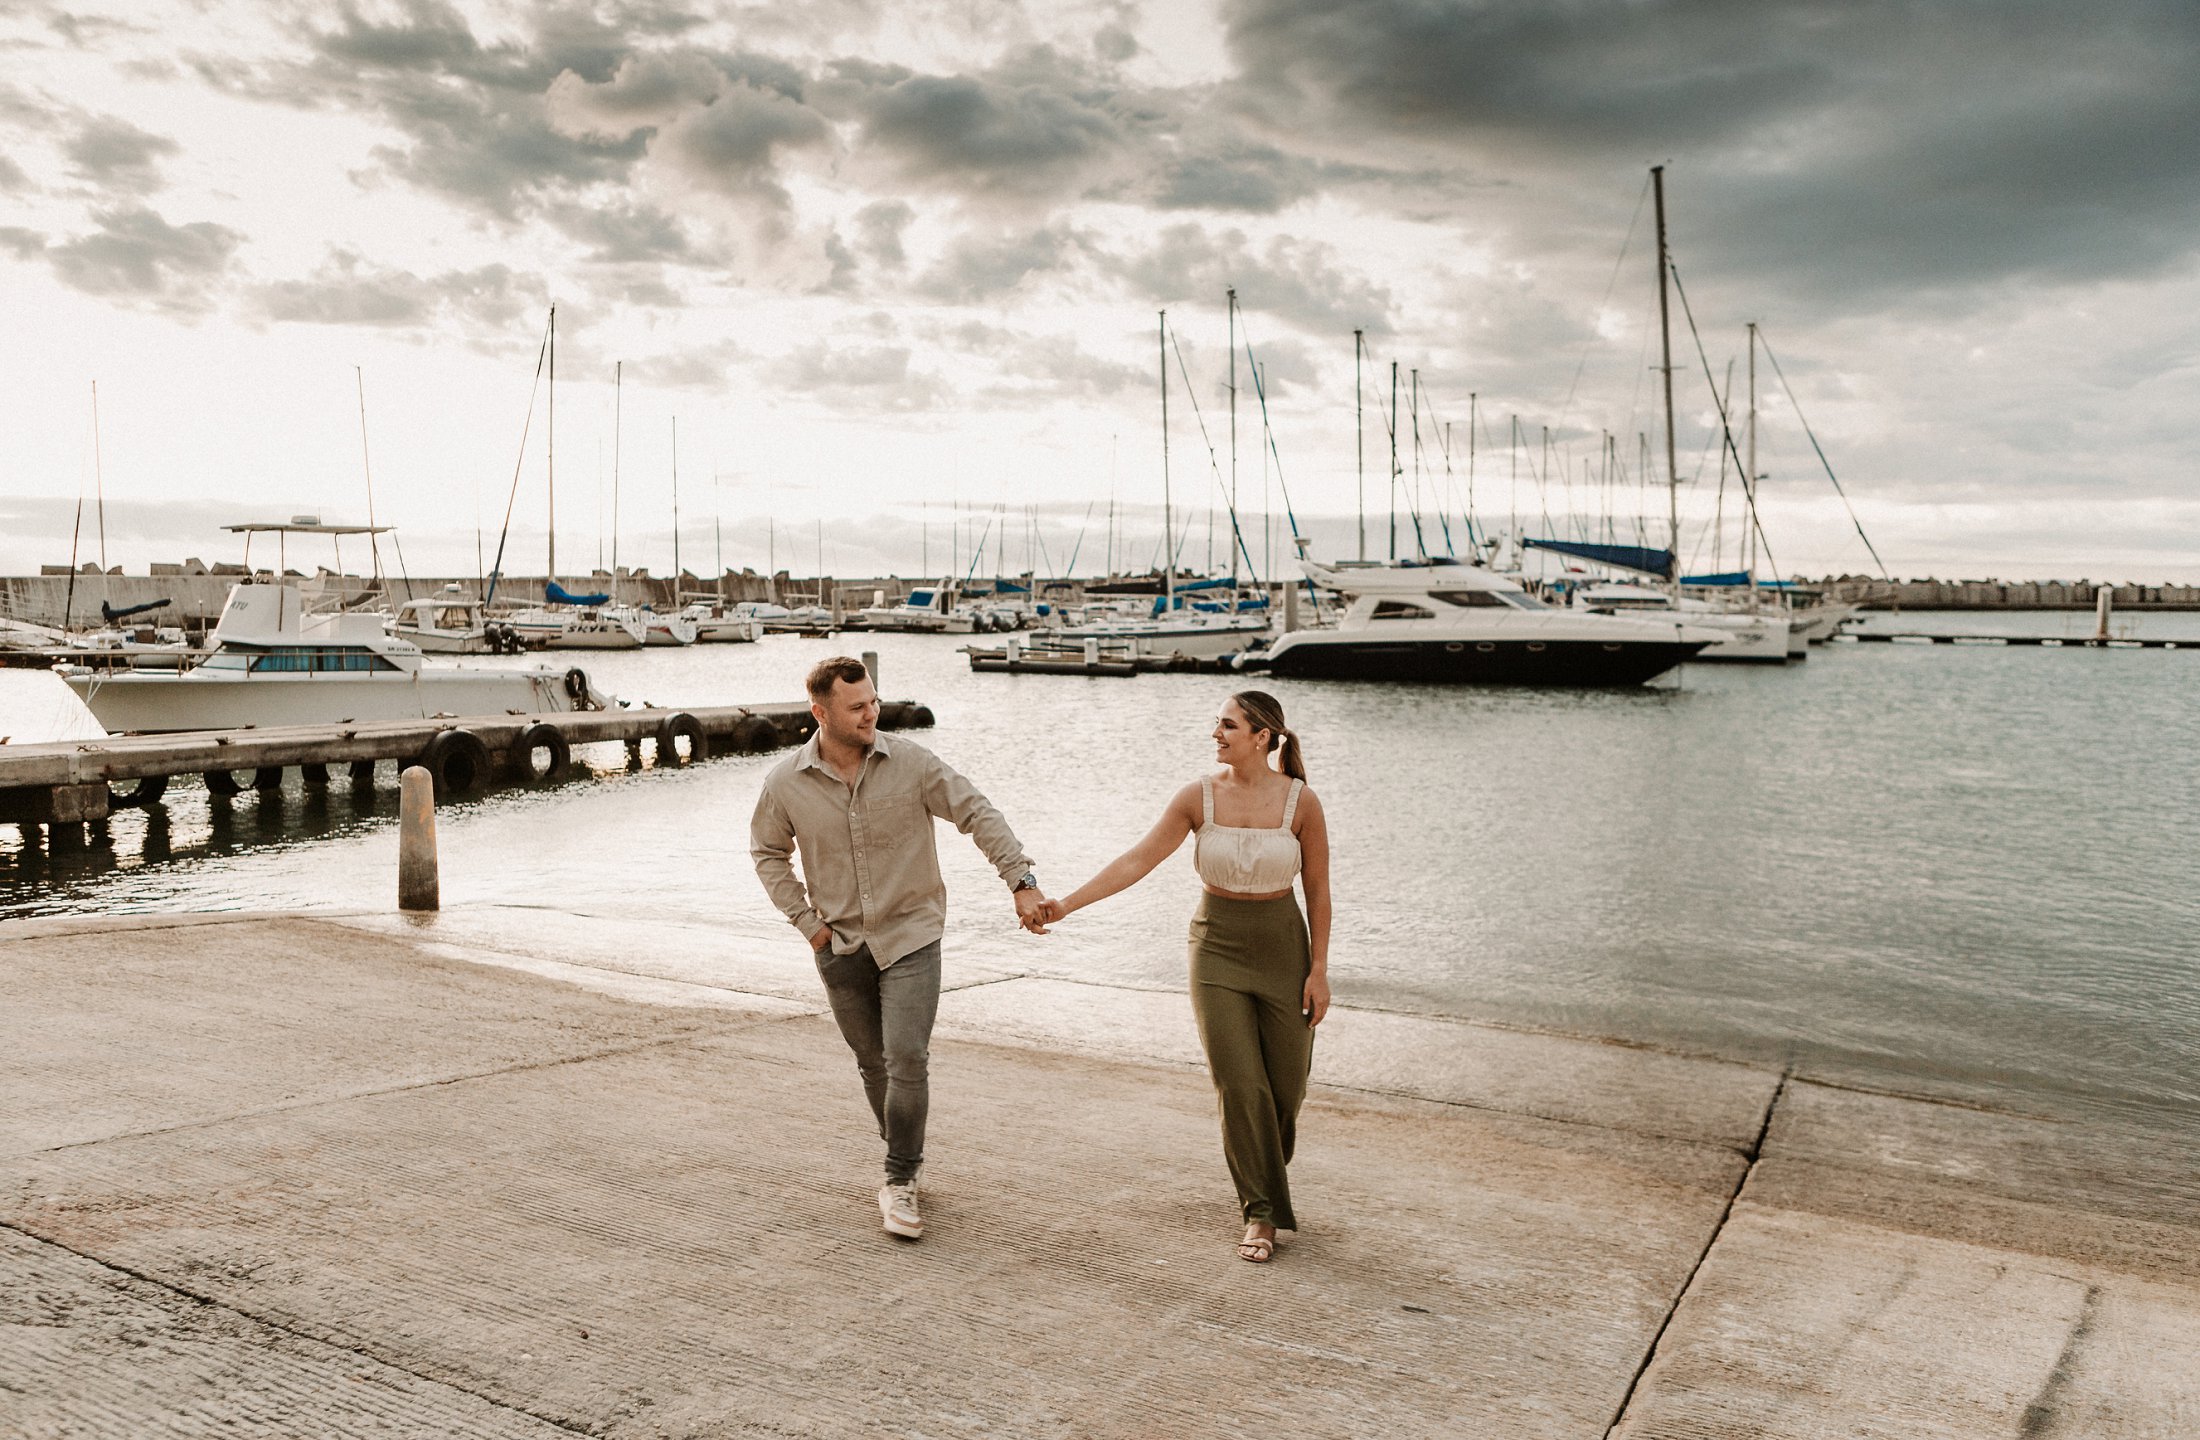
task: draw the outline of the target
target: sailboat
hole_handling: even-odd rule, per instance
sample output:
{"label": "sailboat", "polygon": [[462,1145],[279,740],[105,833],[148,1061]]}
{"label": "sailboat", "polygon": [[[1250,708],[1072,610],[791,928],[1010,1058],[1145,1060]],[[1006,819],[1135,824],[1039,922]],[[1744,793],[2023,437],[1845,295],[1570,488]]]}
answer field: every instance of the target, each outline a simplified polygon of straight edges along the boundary
{"label": "sailboat", "polygon": [[544,604],[522,608],[502,619],[529,644],[556,650],[618,650],[640,648],[645,642],[645,626],[637,612],[612,605],[612,595],[599,593],[578,594],[565,590],[558,582],[556,560],[554,437],[555,403],[555,306],[550,311],[547,343],[549,374],[548,437],[546,448],[546,499],[549,525]]}
{"label": "sailboat", "polygon": [[[1521,545],[1663,580],[1663,587],[1617,582],[1572,587],[1572,605],[1583,612],[1612,616],[1659,611],[1681,615],[1690,627],[1719,636],[1695,658],[1705,661],[1782,664],[1791,659],[1791,627],[1784,608],[1767,604],[1751,584],[1745,599],[1723,604],[1689,593],[1679,565],[1680,531],[1669,308],[1669,265],[1662,165],[1651,168],[1656,218],[1665,447],[1668,465],[1669,547],[1661,550],[1648,547],[1573,540],[1524,538]],[[1754,505],[1753,484],[1745,480],[1745,497]]]}
{"label": "sailboat", "polygon": [[[1169,334],[1164,310],[1158,320],[1162,441],[1163,518],[1162,591],[1145,616],[1105,616],[1059,629],[1054,638],[1068,646],[1096,640],[1104,653],[1139,658],[1179,656],[1212,660],[1240,651],[1268,632],[1270,621],[1266,609],[1244,609],[1238,604],[1234,548],[1231,577],[1180,586],[1176,580],[1174,512],[1169,462],[1168,383]],[[1215,592],[1226,603],[1190,599],[1192,592]],[[1236,300],[1234,290],[1229,293],[1231,323],[1235,326]],[[1230,348],[1234,378],[1235,337]],[[1235,467],[1233,419],[1233,472]]]}

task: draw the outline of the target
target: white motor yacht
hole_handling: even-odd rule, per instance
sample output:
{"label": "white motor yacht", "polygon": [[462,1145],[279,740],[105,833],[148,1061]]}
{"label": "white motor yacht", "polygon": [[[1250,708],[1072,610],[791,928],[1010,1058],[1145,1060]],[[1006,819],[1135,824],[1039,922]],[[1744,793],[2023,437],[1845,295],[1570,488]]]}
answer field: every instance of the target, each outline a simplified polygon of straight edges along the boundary
{"label": "white motor yacht", "polygon": [[385,625],[391,635],[416,645],[425,654],[473,654],[518,653],[532,641],[517,626],[489,618],[483,605],[453,581],[436,594],[404,601]]}
{"label": "white motor yacht", "polygon": [[98,671],[70,666],[59,673],[110,732],[152,732],[343,723],[474,715],[551,713],[616,704],[590,686],[584,672],[543,667],[494,669],[425,662],[417,645],[388,633],[380,612],[308,609],[302,592],[292,585],[255,583],[234,586],[211,638],[214,652],[201,662],[178,671]]}
{"label": "white motor yacht", "polygon": [[1305,560],[1305,574],[1318,588],[1344,597],[1345,609],[1334,628],[1292,631],[1236,656],[1236,668],[1288,677],[1567,686],[1628,686],[1641,684],[1693,657],[1721,639],[1719,633],[1673,619],[1623,617],[1555,608],[1532,597],[1518,582],[1482,567],[1452,563],[1325,566]]}
{"label": "white motor yacht", "polygon": [[951,607],[952,591],[949,586],[915,586],[899,603],[867,606],[856,613],[861,627],[869,630],[905,633],[946,633],[951,627]]}
{"label": "white motor yacht", "polygon": [[1615,616],[1677,615],[1686,625],[1717,633],[1720,638],[1694,658],[1705,662],[1786,664],[1806,642],[1795,635],[1791,615],[1783,606],[1754,610],[1730,607],[1685,594],[1677,600],[1668,592],[1644,585],[1612,580],[1583,586],[1574,591],[1573,608],[1595,614]]}

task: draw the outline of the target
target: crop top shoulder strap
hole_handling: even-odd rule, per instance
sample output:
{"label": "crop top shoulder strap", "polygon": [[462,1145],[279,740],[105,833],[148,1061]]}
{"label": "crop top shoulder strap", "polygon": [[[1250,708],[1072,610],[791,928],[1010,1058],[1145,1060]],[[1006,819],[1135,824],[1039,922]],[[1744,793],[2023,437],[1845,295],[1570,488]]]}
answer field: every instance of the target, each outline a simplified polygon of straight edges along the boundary
{"label": "crop top shoulder strap", "polygon": [[1301,793],[1306,786],[1303,779],[1294,779],[1289,790],[1286,806],[1280,828],[1287,831],[1291,828],[1296,806]]}
{"label": "crop top shoulder strap", "polygon": [[1211,776],[1203,776],[1201,782],[1203,814],[1203,826],[1211,826],[1214,822],[1213,781]]}

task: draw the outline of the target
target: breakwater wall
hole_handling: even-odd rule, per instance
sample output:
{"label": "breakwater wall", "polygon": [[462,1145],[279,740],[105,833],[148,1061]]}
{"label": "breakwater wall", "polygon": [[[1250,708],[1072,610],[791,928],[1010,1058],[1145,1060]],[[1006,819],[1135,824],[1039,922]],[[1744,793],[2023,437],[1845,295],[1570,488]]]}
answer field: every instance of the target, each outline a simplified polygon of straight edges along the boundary
{"label": "breakwater wall", "polygon": [[[0,577],[0,617],[53,627],[84,628],[100,624],[102,603],[118,610],[167,599],[168,606],[132,622],[179,626],[195,634],[217,621],[232,586],[251,578],[272,583],[277,572],[236,566],[155,565],[153,574],[99,573],[92,567],[71,576],[63,566],[37,576]],[[861,608],[879,591],[889,603],[902,597],[912,585],[929,582],[892,577],[865,580],[765,575],[747,569],[717,577],[658,577],[624,570],[616,577],[606,573],[560,576],[560,583],[571,593],[609,592],[622,603],[669,607],[699,596],[719,596],[729,602],[775,600],[792,603],[839,599],[844,608]],[[378,593],[391,605],[434,594],[450,583],[475,596],[485,587],[474,577],[386,575],[378,590],[373,576],[287,570],[280,577],[293,583],[342,589],[349,603],[365,603]],[[542,577],[507,577],[497,584],[496,602],[524,605],[541,602],[545,591]]]}
{"label": "breakwater wall", "polygon": [[2085,581],[1917,580],[1892,581],[1854,576],[1846,576],[1807,583],[1822,584],[1833,597],[1871,609],[2011,611],[2030,610],[2092,610],[2103,590],[2111,596],[2113,608],[2139,610],[2200,610],[2200,585],[2151,585]]}

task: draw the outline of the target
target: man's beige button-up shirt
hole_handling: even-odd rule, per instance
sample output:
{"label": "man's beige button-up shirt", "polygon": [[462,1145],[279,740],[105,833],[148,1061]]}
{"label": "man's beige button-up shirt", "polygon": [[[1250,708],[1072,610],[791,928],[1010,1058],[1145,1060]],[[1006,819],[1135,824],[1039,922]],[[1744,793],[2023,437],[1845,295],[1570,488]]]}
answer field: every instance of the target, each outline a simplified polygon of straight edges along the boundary
{"label": "man's beige button-up shirt", "polygon": [[[822,923],[831,927],[834,952],[848,955],[867,944],[880,969],[943,936],[946,896],[934,842],[933,818],[946,819],[972,838],[1010,886],[1032,865],[1004,817],[962,776],[923,746],[877,734],[852,788],[822,760],[815,735],[767,775],[752,816],[752,860],[774,904],[806,938]],[[801,876],[790,862],[799,847]]]}

